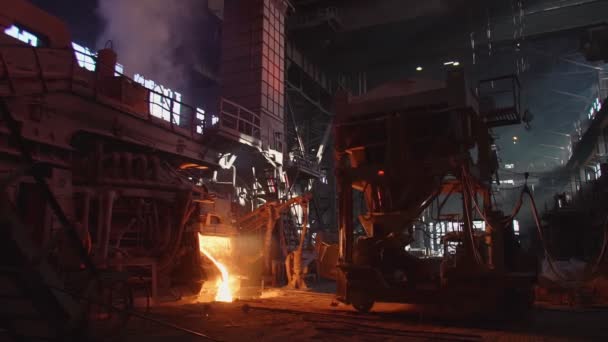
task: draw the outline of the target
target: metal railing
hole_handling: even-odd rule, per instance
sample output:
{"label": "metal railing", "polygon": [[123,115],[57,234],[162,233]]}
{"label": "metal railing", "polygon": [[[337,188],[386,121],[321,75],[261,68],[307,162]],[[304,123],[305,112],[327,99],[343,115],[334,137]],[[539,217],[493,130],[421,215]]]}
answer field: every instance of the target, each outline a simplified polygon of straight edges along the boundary
{"label": "metal railing", "polygon": [[219,116],[220,128],[227,129],[238,135],[244,134],[258,140],[261,139],[260,115],[253,112],[229,100],[222,98],[220,101],[220,114]]}
{"label": "metal railing", "polygon": [[489,127],[494,127],[518,124],[522,121],[521,102],[521,86],[517,75],[507,75],[478,81],[478,88],[480,103],[480,111]]}
{"label": "metal railing", "polygon": [[295,151],[294,153],[290,154],[287,162],[289,166],[297,168],[306,170],[311,173],[320,177],[322,175],[321,173],[320,166],[315,156],[305,155],[299,151]]}
{"label": "metal railing", "polygon": [[[204,114],[198,111],[196,107],[191,106],[155,90],[146,88],[124,74],[115,71],[115,66],[102,65],[95,56],[88,56],[96,60],[96,71],[90,71],[78,65],[75,51],[71,49],[45,48],[37,48],[24,45],[0,45],[0,82],[6,81],[10,96],[33,95],[67,91],[99,101],[103,101],[116,109],[147,120],[157,126],[161,126],[181,135],[186,136],[194,140],[200,140],[207,127],[206,122],[211,126],[211,117],[201,118]],[[105,80],[98,77],[100,69],[111,69],[113,77]],[[257,130],[259,137],[259,116]]]}
{"label": "metal railing", "polygon": [[[328,23],[336,25],[341,26],[342,23],[340,15],[340,11],[338,7],[332,6],[328,6],[330,7],[320,8],[314,11],[307,12],[301,13],[303,14],[297,13],[297,14],[292,21],[292,28],[302,28],[314,26],[319,25],[323,23]],[[334,27],[335,30],[339,27]]]}

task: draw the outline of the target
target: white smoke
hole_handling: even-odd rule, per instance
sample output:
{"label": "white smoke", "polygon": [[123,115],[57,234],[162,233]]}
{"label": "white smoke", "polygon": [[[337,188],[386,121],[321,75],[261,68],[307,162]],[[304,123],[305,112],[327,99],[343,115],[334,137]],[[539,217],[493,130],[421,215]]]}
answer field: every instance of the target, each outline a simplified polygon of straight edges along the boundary
{"label": "white smoke", "polygon": [[98,0],[98,13],[104,22],[105,27],[97,42],[99,48],[104,47],[107,41],[111,39],[114,50],[118,53],[118,61],[125,66],[125,74],[132,76],[136,73],[141,74],[158,82],[176,88],[186,88],[188,81],[186,64],[192,63],[197,52],[195,48],[188,48],[189,43],[193,43],[193,37],[197,36],[196,17],[201,15],[200,6],[205,1],[189,0],[170,1],[164,0]]}

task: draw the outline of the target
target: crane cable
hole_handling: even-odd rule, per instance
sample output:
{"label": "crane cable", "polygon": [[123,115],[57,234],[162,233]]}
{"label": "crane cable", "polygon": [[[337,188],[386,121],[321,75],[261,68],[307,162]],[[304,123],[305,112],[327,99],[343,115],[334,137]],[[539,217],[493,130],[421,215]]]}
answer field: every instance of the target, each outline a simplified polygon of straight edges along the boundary
{"label": "crane cable", "polygon": [[463,191],[463,197],[465,206],[464,211],[466,216],[466,220],[470,223],[470,228],[467,237],[470,241],[473,248],[473,253],[475,260],[480,266],[485,264],[476,246],[473,230],[473,222],[468,209],[470,204],[470,196],[471,192],[467,182],[466,171],[463,165],[462,172],[462,184],[467,187],[467,191]]}

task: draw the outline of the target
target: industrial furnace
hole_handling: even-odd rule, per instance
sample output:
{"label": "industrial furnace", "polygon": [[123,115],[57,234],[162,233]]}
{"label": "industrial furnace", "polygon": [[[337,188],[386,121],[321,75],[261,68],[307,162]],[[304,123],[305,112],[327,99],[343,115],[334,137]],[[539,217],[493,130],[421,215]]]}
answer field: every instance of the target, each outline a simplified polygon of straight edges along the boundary
{"label": "industrial furnace", "polygon": [[[218,97],[213,111],[183,102],[175,93],[140,77],[136,80],[125,75],[118,63],[119,57],[110,44],[93,55],[75,49],[65,23],[26,1],[16,0],[0,8],[0,32],[9,32],[0,36],[0,129],[0,218],[2,222],[2,249],[7,279],[26,292],[24,305],[39,304],[46,309],[40,321],[55,320],[51,334],[59,335],[75,333],[84,325],[103,325],[108,329],[91,329],[101,336],[119,329],[129,315],[136,299],[145,299],[151,304],[188,297],[196,299],[204,282],[211,281],[211,272],[219,274],[216,300],[231,301],[232,278],[221,259],[236,249],[233,237],[239,233],[235,214],[245,214],[229,206],[237,200],[236,169],[230,182],[218,182],[215,171],[232,168],[220,162],[221,157],[236,149],[248,156],[247,162],[275,175],[282,162],[282,116],[278,104],[279,90],[273,96],[273,110],[266,106],[256,112],[226,98]],[[238,81],[224,84],[224,94],[238,100]],[[271,11],[278,22],[283,12],[264,2],[258,2],[267,11]],[[12,315],[7,324],[16,326],[23,323],[19,315]],[[222,185],[220,197],[207,186],[211,183]],[[260,71],[263,57],[260,52],[254,55],[261,60],[252,73]],[[262,82],[260,78],[247,86],[247,92],[256,82],[261,92]],[[253,258],[261,259],[261,241]],[[28,269],[27,275],[9,270]],[[276,89],[282,88],[277,76]],[[226,21],[237,23],[237,18]]]}

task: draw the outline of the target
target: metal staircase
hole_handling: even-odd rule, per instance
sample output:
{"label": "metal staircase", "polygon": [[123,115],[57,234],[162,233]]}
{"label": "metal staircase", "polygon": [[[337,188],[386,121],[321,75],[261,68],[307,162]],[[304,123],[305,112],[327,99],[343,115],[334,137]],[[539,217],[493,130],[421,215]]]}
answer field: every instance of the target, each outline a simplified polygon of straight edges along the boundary
{"label": "metal staircase", "polygon": [[[241,233],[261,232],[265,230],[268,222],[268,216],[271,212],[270,207],[273,207],[276,215],[284,214],[291,211],[293,206],[300,203],[304,200],[307,200],[309,196],[305,195],[292,198],[284,202],[268,202],[238,219],[236,225]],[[275,218],[279,220],[279,217]]]}

